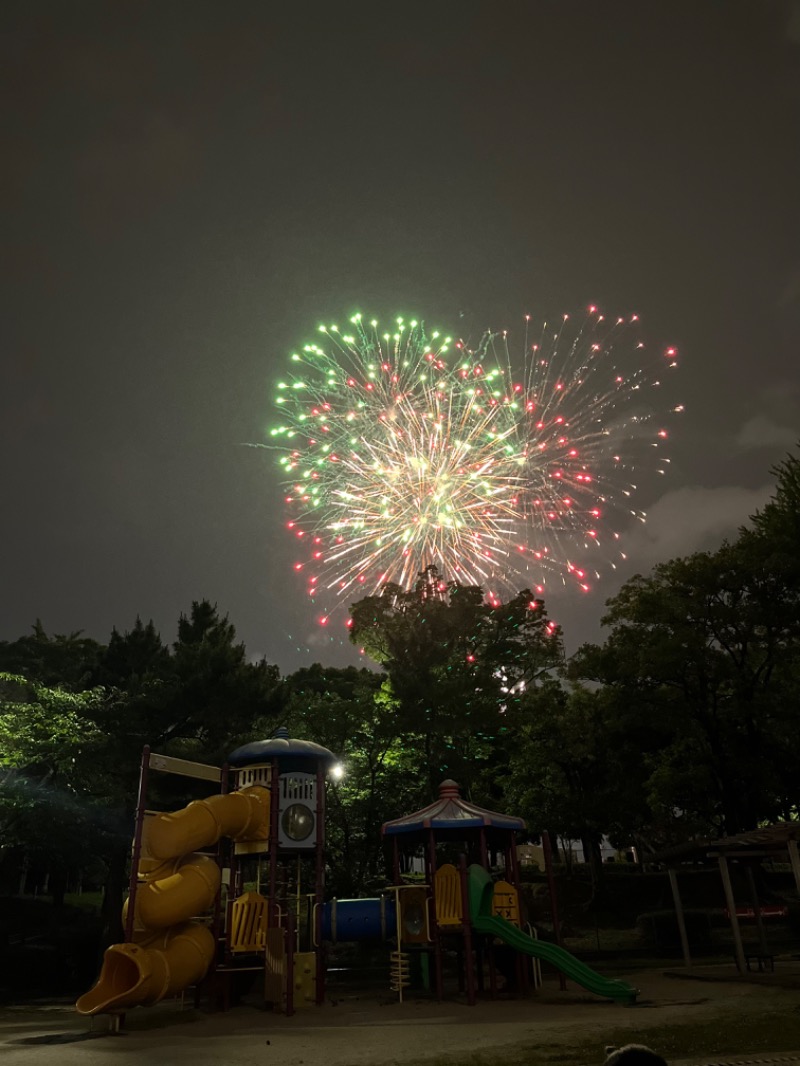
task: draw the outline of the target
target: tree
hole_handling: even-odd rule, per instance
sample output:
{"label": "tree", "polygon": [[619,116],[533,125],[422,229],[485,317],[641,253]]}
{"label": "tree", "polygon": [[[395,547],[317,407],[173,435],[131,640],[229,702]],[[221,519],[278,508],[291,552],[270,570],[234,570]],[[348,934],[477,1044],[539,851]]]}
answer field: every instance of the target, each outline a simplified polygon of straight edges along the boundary
{"label": "tree", "polygon": [[[278,670],[264,662],[249,663],[244,645],[236,642],[234,626],[209,601],[198,601],[178,622],[178,638],[171,651],[165,650],[151,622],[144,627],[138,619],[133,630],[109,642],[109,653],[100,660],[100,676],[121,682],[125,686],[108,690],[95,721],[104,738],[104,760],[114,777],[104,783],[111,813],[107,829],[100,827],[97,846],[107,866],[103,909],[109,937],[113,937],[124,892],[141,753],[144,744],[161,753],[220,765],[242,739],[251,739],[253,724],[259,719],[272,719],[274,728],[279,685]],[[156,776],[150,786],[150,802],[155,806],[180,806],[189,796],[174,788],[175,783]]]}
{"label": "tree", "polygon": [[774,555],[782,555],[782,561],[790,566],[795,579],[794,592],[798,593],[797,581],[799,568],[797,546],[800,542],[800,457],[789,454],[786,459],[771,470],[776,479],[775,492],[769,503],[752,517],[752,533],[770,543]]}
{"label": "tree", "polygon": [[506,603],[488,604],[480,587],[446,583],[432,566],[422,572],[414,589],[407,591],[393,584],[386,585],[379,596],[368,597],[351,606],[351,637],[386,669],[399,720],[399,732],[420,751],[420,769],[429,797],[444,776],[457,777],[468,795],[474,789],[487,791],[499,748],[498,737],[507,731],[503,715],[525,688],[536,684],[558,665],[563,655],[559,629],[548,621],[543,603],[525,589]]}
{"label": "tree", "polygon": [[601,839],[605,834],[628,844],[635,838],[640,811],[647,809],[642,786],[646,775],[641,759],[629,766],[621,745],[613,691],[568,687],[555,678],[526,694],[520,702],[517,721],[514,725],[506,790],[514,799],[514,811],[524,816],[531,831],[548,830],[567,840],[581,840],[587,861],[599,872]]}
{"label": "tree", "polygon": [[217,607],[208,601],[193,602],[190,614],[181,616],[178,627],[178,638],[173,647],[172,666],[174,678],[165,711],[166,719],[163,735],[165,740],[187,739],[196,743],[200,754],[209,759],[223,759],[228,752],[231,740],[249,732],[255,720],[269,718],[276,724],[280,710],[278,669],[264,661],[248,662],[245,645],[236,642],[235,629],[226,616],[220,617]]}
{"label": "tree", "polygon": [[169,648],[165,646],[151,619],[144,625],[138,615],[133,628],[122,634],[114,626],[107,647],[101,650],[93,677],[93,683],[133,691],[155,680],[166,680],[174,676]]}
{"label": "tree", "polygon": [[[0,708],[0,743],[4,767],[2,808],[9,839],[33,857],[49,848],[51,872],[66,869],[66,856],[78,868],[95,856],[105,865],[103,912],[108,942],[120,934],[119,914],[125,886],[141,753],[145,743],[164,753],[220,764],[242,735],[250,740],[253,723],[277,713],[279,685],[277,669],[263,662],[249,663],[243,645],[236,643],[234,627],[208,601],[200,601],[180,620],[178,638],[172,652],[164,646],[151,621],[145,625],[138,618],[132,630],[121,635],[115,628],[107,649],[74,635],[51,638],[37,625],[32,636],[3,647],[7,656],[22,657],[30,678],[45,676],[52,679],[49,685],[19,677]],[[167,796],[167,784],[154,780],[149,799],[156,805]],[[74,692],[58,685],[62,669],[70,686],[76,686],[82,678],[94,688]]]}
{"label": "tree", "polygon": [[30,634],[11,642],[0,642],[0,671],[20,675],[46,686],[55,686],[73,691],[80,691],[87,688],[103,646],[89,638],[83,637],[81,631],[64,634],[48,635],[38,618]]}
{"label": "tree", "polygon": [[86,864],[91,856],[91,827],[102,810],[93,800],[94,772],[103,737],[92,719],[104,696],[100,689],[78,694],[50,688],[21,676],[4,673],[0,675],[0,861],[10,853],[17,852],[48,870],[54,905],[62,905],[68,876]]}
{"label": "tree", "polygon": [[734,544],[725,544],[715,553],[700,553],[657,566],[649,577],[634,576],[610,602],[604,621],[612,630],[603,647],[583,647],[572,662],[572,676],[612,686],[623,694],[638,716],[655,724],[649,741],[652,767],[649,782],[651,808],[718,832],[731,833],[750,828],[763,819],[787,816],[800,799],[795,777],[786,760],[787,741],[797,739],[796,690],[793,668],[797,655],[798,619],[783,574],[772,566],[765,542],[746,533]]}
{"label": "tree", "polygon": [[396,709],[384,676],[368,670],[325,668],[317,664],[292,674],[284,683],[288,696],[285,718],[294,735],[311,739],[331,749],[340,757],[345,775],[329,787],[327,818],[327,848],[332,872],[330,886],[337,895],[355,895],[370,883],[380,882],[385,873],[380,828],[384,821],[413,808],[418,792],[415,753],[408,747],[400,733]]}

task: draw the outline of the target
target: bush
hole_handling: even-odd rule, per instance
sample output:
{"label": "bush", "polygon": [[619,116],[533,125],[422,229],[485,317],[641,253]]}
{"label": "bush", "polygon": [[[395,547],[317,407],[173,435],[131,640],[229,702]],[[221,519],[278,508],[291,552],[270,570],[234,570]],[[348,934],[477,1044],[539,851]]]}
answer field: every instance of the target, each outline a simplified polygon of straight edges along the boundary
{"label": "bush", "polygon": [[67,907],[57,911],[48,902],[8,897],[0,900],[0,1002],[21,1001],[33,998],[78,994],[90,987],[99,972],[101,941],[101,923],[99,917],[86,909]]}
{"label": "bush", "polygon": [[[674,910],[659,910],[639,914],[636,924],[644,943],[659,949],[671,949],[680,948],[681,944],[677,917]],[[684,919],[689,943],[692,951],[710,951],[712,944],[712,924],[713,912],[709,909],[696,908],[684,910]]]}

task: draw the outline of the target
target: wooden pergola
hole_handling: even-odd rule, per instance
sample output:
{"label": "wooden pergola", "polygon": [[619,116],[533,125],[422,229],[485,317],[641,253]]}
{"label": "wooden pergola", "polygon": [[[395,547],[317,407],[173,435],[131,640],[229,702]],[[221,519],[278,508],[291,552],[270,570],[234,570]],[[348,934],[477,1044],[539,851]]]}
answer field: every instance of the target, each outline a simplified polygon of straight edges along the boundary
{"label": "wooden pergola", "polygon": [[716,860],[720,872],[733,939],[737,969],[744,973],[747,965],[731,878],[729,862],[736,861],[743,862],[759,943],[759,959],[770,959],[762,918],[763,907],[759,900],[753,869],[753,862],[788,854],[798,896],[800,896],[800,822],[781,822],[763,828],[715,840],[699,840],[667,849],[654,856],[652,860],[667,867],[685,965],[691,968],[692,964],[682,900],[679,887],[678,874],[682,864]]}

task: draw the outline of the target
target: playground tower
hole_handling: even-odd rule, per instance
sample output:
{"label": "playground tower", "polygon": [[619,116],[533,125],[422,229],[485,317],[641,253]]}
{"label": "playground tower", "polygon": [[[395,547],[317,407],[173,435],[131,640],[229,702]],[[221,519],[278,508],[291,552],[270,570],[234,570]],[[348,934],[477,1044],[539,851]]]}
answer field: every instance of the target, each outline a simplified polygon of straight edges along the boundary
{"label": "playground tower", "polygon": [[[322,1002],[325,971],[321,935],[321,907],[324,897],[325,797],[326,771],[338,760],[330,750],[309,741],[291,739],[284,728],[271,738],[239,747],[221,769],[143,750],[128,897],[123,910],[124,942],[107,948],[98,982],[76,1002],[79,1013],[119,1015],[136,1005],[149,1005],[203,982],[211,997],[229,1002],[231,984],[247,969],[265,972],[265,999],[291,1014],[298,1002]],[[217,792],[174,812],[155,812],[146,804],[153,771],[217,784]]]}

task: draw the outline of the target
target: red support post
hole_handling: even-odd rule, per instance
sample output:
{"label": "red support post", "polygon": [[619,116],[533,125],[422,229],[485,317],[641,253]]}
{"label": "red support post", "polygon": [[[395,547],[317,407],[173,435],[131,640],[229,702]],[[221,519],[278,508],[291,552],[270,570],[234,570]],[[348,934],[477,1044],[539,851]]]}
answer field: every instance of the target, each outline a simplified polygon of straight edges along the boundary
{"label": "red support post", "polygon": [[135,820],[135,825],[129,882],[129,893],[125,927],[125,942],[132,942],[134,928],[135,906],[138,883],[138,871],[141,855],[143,828],[146,806],[146,798],[149,774],[150,746],[145,744],[142,754]]}
{"label": "red support post", "polygon": [[428,844],[428,864],[430,873],[429,884],[431,914],[430,919],[430,926],[434,944],[434,965],[437,1000],[441,1002],[443,998],[443,970],[441,940],[436,914],[435,877],[436,873],[436,845],[434,831],[430,828]]}
{"label": "red support post", "polygon": [[[508,880],[516,889],[520,916],[520,925],[522,918],[522,892],[515,833],[512,829],[510,836],[510,843],[507,853],[507,860]],[[523,994],[527,996],[529,992],[529,962],[527,958],[518,955],[517,960],[518,977]]]}
{"label": "red support post", "polygon": [[[541,834],[546,873],[550,897],[551,913],[556,941],[559,946],[563,947],[555,881],[553,869],[552,846],[549,832],[545,831]],[[563,972],[559,969],[559,982],[561,991],[566,991],[566,981]]]}
{"label": "red support post", "polygon": [[273,758],[271,767],[270,780],[270,828],[269,851],[269,889],[268,912],[268,926],[273,927],[277,925],[277,908],[276,904],[279,842],[279,779],[278,758]]}
{"label": "red support post", "polygon": [[472,930],[469,909],[467,867],[466,855],[462,853],[459,858],[459,869],[462,899],[462,929],[464,944],[464,963],[466,974],[466,980],[468,1004],[472,1006],[476,1003],[475,974],[473,955]]}
{"label": "red support post", "polygon": [[493,942],[490,939],[487,952],[488,956],[489,975],[490,987],[490,993],[491,999],[495,1000],[497,993],[497,976]]}
{"label": "red support post", "polygon": [[[212,978],[218,967],[219,941],[226,941],[225,949],[227,953],[227,946],[222,919],[222,879],[220,879],[220,886],[215,896],[212,929],[215,946],[215,951],[207,977]],[[224,868],[226,855],[230,857],[232,862],[232,848],[220,838],[217,848],[217,861],[221,870]],[[227,762],[221,767],[220,790],[222,795],[228,794],[229,787],[229,767]]]}
{"label": "red support post", "polygon": [[519,895],[521,892],[521,884],[519,870],[519,865],[517,856],[515,832],[511,831],[511,840],[508,852],[509,858],[509,879]]}

